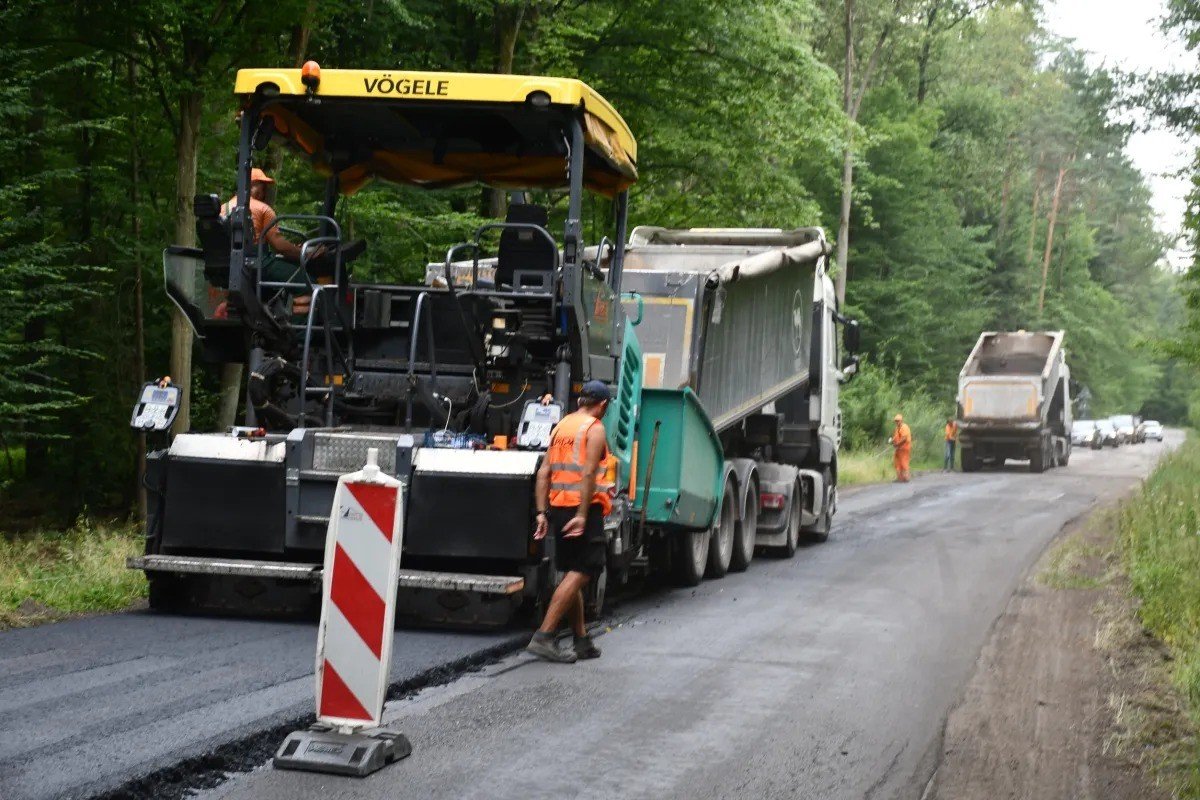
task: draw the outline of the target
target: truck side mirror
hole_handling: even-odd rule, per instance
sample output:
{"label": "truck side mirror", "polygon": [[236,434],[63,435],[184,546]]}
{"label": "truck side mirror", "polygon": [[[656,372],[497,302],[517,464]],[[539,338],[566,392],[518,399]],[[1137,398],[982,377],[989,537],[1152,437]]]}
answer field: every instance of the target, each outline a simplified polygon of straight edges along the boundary
{"label": "truck side mirror", "polygon": [[846,350],[850,354],[855,354],[859,352],[861,344],[861,332],[859,324],[857,320],[849,320],[844,327],[844,342]]}
{"label": "truck side mirror", "polygon": [[846,361],[842,369],[838,379],[840,383],[844,384],[849,383],[852,378],[857,374],[860,361],[859,356],[851,356]]}

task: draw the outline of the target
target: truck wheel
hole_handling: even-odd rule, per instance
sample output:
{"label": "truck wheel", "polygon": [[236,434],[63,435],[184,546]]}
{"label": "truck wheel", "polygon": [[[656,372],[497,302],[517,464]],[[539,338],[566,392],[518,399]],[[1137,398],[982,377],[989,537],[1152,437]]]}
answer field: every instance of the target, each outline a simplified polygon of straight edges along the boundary
{"label": "truck wheel", "polygon": [[728,571],[734,554],[737,531],[737,492],[733,482],[727,480],[722,501],[720,515],[709,537],[709,547],[705,577],[712,579],[718,579],[724,577]]}
{"label": "truck wheel", "polygon": [[675,580],[679,585],[690,587],[698,585],[704,576],[708,560],[710,547],[711,529],[675,535],[672,540],[674,548],[673,569]]}
{"label": "truck wheel", "polygon": [[808,529],[809,538],[815,543],[823,543],[827,541],[831,530],[832,522],[832,498],[833,488],[831,484],[832,478],[830,469],[825,467],[822,471],[823,492],[822,513],[816,523]]}
{"label": "truck wheel", "polygon": [[784,545],[776,550],[779,556],[786,559],[794,557],[798,547],[801,522],[803,495],[800,485],[798,482],[793,490],[792,501],[790,505],[789,517],[786,528]]}
{"label": "truck wheel", "polygon": [[976,457],[972,448],[963,447],[961,451],[960,468],[963,473],[970,473],[978,471],[981,465],[980,460]]}
{"label": "truck wheel", "polygon": [[1029,471],[1035,473],[1043,473],[1046,469],[1047,458],[1046,445],[1043,440],[1038,451],[1031,455],[1029,463]]}
{"label": "truck wheel", "polygon": [[746,570],[753,558],[756,541],[759,511],[759,496],[758,487],[752,482],[747,492],[740,523],[736,527],[732,556],[729,569],[735,572],[741,572]]}

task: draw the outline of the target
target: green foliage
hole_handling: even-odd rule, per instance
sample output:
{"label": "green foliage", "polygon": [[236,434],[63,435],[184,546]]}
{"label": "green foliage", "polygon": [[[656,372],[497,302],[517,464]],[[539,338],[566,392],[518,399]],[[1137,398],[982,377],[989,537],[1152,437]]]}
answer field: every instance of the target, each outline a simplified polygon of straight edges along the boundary
{"label": "green foliage", "polygon": [[[4,493],[39,498],[71,520],[84,504],[124,511],[134,499],[135,442],[126,427],[129,400],[144,379],[167,372],[171,309],[162,294],[158,253],[191,222],[175,194],[177,175],[188,170],[185,107],[199,108],[196,191],[232,194],[236,136],[231,79],[239,66],[288,66],[313,57],[327,67],[518,72],[582,77],[613,102],[638,136],[640,181],[631,193],[631,223],[676,226],[838,226],[842,150],[851,142],[855,165],[847,306],[862,322],[872,365],[846,391],[846,441],[870,453],[881,446],[897,409],[913,422],[918,462],[941,463],[941,421],[952,411],[957,371],[981,329],[1065,328],[1075,379],[1089,387],[1100,412],[1143,409],[1168,422],[1184,414],[1195,387],[1189,372],[1173,365],[1194,362],[1200,337],[1200,280],[1186,278],[1186,304],[1177,294],[1179,280],[1157,267],[1166,242],[1155,232],[1145,183],[1123,153],[1128,130],[1112,122],[1123,99],[1112,75],[1087,69],[1078,53],[1047,36],[1028,2],[947,0],[858,0],[858,75],[873,70],[855,125],[842,107],[842,0],[699,3],[689,0],[607,0],[570,4],[508,0],[222,4],[153,0],[64,5],[56,0],[30,0],[0,13],[0,54],[7,68],[0,106],[0,354],[0,447],[23,453],[23,468]],[[413,281],[486,218],[489,195],[478,189],[429,192],[377,183],[340,203],[337,215],[347,233],[370,243],[355,277],[375,281]],[[271,150],[260,157],[278,181],[275,207],[282,212],[313,211],[322,185],[303,160]],[[193,384],[193,428],[215,425],[218,372],[197,360]],[[1041,310],[1038,304],[1053,185],[1067,166]],[[135,281],[145,286],[145,369],[137,361]],[[584,227],[594,242],[612,216],[600,200],[584,206]],[[1173,0],[1174,23],[1195,30],[1194,1]],[[560,194],[548,194],[553,229],[566,213]],[[1174,341],[1173,330],[1185,318],[1190,326]]]}
{"label": "green foliage", "polygon": [[44,66],[45,53],[0,44],[0,59],[11,66],[15,74],[0,87],[0,128],[8,132],[0,140],[0,295],[0,451],[20,445],[40,451],[47,441],[66,438],[61,419],[87,401],[88,388],[74,385],[66,376],[80,361],[93,355],[86,344],[72,339],[62,322],[80,312],[82,304],[96,294],[88,282],[100,278],[104,270],[84,264],[85,251],[68,225],[55,212],[55,206],[90,177],[76,164],[46,156],[55,147],[67,147],[107,129],[102,122],[71,119],[65,111],[44,102],[43,86],[90,65],[84,61]]}
{"label": "green foliage", "polygon": [[940,466],[943,458],[944,444],[944,426],[948,418],[955,414],[952,399],[940,404],[923,395],[906,389],[896,375],[884,368],[870,364],[862,364],[858,375],[843,390],[841,396],[844,446],[851,451],[876,455],[890,462],[892,448],[889,442],[894,426],[893,419],[898,412],[903,415],[912,432],[913,440],[913,463],[920,467]]}
{"label": "green foliage", "polygon": [[[1168,646],[1173,657],[1173,679],[1186,703],[1193,724],[1200,724],[1200,443],[1193,436],[1175,453],[1168,457],[1145,484],[1139,496],[1122,508],[1118,519],[1123,555],[1134,592],[1141,602],[1137,613],[1145,627]],[[1195,768],[1195,753],[1189,753],[1187,768],[1176,771],[1172,778],[1180,782],[1181,797],[1200,797],[1200,772]]]}

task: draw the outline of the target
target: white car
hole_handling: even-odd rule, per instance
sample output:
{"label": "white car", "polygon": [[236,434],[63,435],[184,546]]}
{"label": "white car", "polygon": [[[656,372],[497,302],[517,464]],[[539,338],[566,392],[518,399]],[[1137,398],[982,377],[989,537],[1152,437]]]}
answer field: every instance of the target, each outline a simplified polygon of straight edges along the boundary
{"label": "white car", "polygon": [[1102,446],[1109,446],[1116,448],[1122,443],[1122,439],[1110,420],[1105,419],[1096,421],[1096,425],[1100,435]]}
{"label": "white car", "polygon": [[1099,450],[1102,446],[1101,434],[1096,422],[1092,420],[1075,420],[1072,425],[1071,438],[1073,446],[1084,446]]}
{"label": "white car", "polygon": [[1110,417],[1110,421],[1117,432],[1122,443],[1136,443],[1142,440],[1138,437],[1138,425],[1137,421],[1133,415],[1115,415]]}
{"label": "white car", "polygon": [[1160,422],[1153,420],[1148,420],[1143,423],[1143,430],[1145,439],[1153,439],[1159,442],[1163,441],[1163,427]]}

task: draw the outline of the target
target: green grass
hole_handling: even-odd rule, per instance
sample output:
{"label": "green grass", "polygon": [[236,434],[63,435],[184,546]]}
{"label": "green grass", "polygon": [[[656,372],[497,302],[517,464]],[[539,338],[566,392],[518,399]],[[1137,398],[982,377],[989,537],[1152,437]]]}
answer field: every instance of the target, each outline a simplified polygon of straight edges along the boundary
{"label": "green grass", "polygon": [[0,628],[34,624],[77,613],[120,610],[147,594],[143,573],[125,569],[125,557],[141,552],[142,540],[135,526],[82,521],[66,531],[28,533],[0,538]]}
{"label": "green grass", "polygon": [[[887,482],[896,479],[892,458],[892,450],[889,445],[886,450],[869,451],[844,451],[838,454],[838,483],[842,486]],[[912,471],[940,469],[941,463],[927,460],[920,463],[914,458],[911,464]]]}
{"label": "green grass", "polygon": [[[1089,559],[1105,555],[1105,549],[1087,541],[1082,532],[1076,532],[1060,540],[1047,555],[1043,567],[1037,575],[1038,582],[1055,589],[1092,589],[1103,585],[1104,579],[1090,574],[1086,568]],[[1090,524],[1104,524],[1103,520]]]}
{"label": "green grass", "polygon": [[[1200,441],[1193,437],[1162,463],[1145,484],[1139,496],[1122,507],[1118,518],[1122,554],[1134,594],[1140,599],[1139,616],[1143,626],[1166,644],[1172,655],[1171,677],[1183,698],[1194,726],[1200,726]],[[1200,799],[1200,753],[1194,740],[1178,743],[1183,754],[1177,759],[1185,768],[1172,770],[1180,797]]]}

